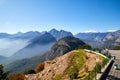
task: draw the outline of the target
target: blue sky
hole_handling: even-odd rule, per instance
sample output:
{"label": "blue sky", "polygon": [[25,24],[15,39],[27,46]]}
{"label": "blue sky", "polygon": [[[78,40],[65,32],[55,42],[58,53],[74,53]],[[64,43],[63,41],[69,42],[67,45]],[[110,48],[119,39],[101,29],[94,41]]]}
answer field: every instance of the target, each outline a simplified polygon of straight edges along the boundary
{"label": "blue sky", "polygon": [[108,30],[119,30],[120,28],[120,0],[0,0],[0,32],[14,33],[19,32],[24,32],[33,30],[34,31],[43,31],[47,30],[48,31],[53,28],[55,28],[59,30],[62,29],[69,31],[70,31],[75,34],[79,32],[92,31],[104,32]]}

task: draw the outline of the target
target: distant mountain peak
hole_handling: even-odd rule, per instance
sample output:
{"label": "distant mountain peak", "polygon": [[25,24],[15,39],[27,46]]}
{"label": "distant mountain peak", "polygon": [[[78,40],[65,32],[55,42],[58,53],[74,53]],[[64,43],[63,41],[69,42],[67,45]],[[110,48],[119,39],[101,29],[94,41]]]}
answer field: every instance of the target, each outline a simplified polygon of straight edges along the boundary
{"label": "distant mountain peak", "polygon": [[53,29],[49,31],[50,34],[54,36],[57,40],[64,37],[68,36],[72,36],[74,35],[70,32],[62,30],[59,31],[55,29]]}
{"label": "distant mountain peak", "polygon": [[29,32],[25,32],[28,33],[41,33],[37,31],[27,31]]}
{"label": "distant mountain peak", "polygon": [[22,32],[18,32],[15,34],[22,34]]}
{"label": "distant mountain peak", "polygon": [[49,31],[50,32],[60,32],[54,28]]}
{"label": "distant mountain peak", "polygon": [[61,29],[60,32],[69,32],[64,30],[62,29]]}

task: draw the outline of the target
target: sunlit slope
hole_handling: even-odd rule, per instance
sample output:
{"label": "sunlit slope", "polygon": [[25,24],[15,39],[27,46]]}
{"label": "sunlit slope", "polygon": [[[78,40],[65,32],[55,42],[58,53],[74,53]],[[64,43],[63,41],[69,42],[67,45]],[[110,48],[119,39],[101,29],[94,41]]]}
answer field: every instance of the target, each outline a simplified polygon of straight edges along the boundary
{"label": "sunlit slope", "polygon": [[[44,62],[44,69],[36,74],[32,74],[26,75],[26,80],[32,80],[36,79],[45,80],[51,80],[49,79],[56,80],[65,80],[76,79],[81,80],[79,79],[86,80],[88,78],[89,72],[90,71],[94,71],[95,67],[95,66],[99,66],[99,63],[103,62],[102,66],[104,66],[105,62],[106,59],[103,57],[97,54],[88,52],[84,50],[78,49],[79,50],[74,50],[62,56],[58,57],[53,60],[48,61]],[[91,79],[95,76],[93,75],[92,75]],[[99,71],[99,70],[100,69],[96,70]],[[93,74],[92,72],[91,74]]]}

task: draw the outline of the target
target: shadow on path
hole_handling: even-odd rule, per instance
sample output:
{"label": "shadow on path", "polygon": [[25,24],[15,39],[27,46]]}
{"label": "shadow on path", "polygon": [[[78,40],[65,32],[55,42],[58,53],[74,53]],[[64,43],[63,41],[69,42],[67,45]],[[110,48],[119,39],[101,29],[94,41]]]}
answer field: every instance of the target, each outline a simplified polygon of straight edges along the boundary
{"label": "shadow on path", "polygon": [[120,80],[120,78],[118,78],[112,75],[110,75],[106,78],[109,80]]}

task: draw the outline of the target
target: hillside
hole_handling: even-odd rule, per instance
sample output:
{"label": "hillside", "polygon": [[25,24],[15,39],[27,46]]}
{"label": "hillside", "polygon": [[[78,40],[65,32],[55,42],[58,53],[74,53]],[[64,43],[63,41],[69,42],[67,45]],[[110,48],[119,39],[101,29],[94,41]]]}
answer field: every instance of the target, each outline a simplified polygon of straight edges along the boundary
{"label": "hillside", "polygon": [[66,36],[68,37],[65,37],[61,39],[60,39],[52,46],[50,51],[48,55],[47,56],[48,59],[54,59],[55,57],[63,55],[68,52],[72,50],[77,49],[77,48],[82,46],[86,44],[85,43],[79,39],[71,36]]}
{"label": "hillside", "polygon": [[84,50],[74,50],[62,56],[58,57],[53,60],[48,61],[44,62],[44,69],[41,71],[35,74],[29,74],[24,76],[26,76],[25,80],[39,80],[37,79],[44,80],[69,80],[73,79],[71,80],[75,79],[79,80],[81,79],[86,80],[88,78],[89,72],[87,71],[93,71],[95,66],[99,63],[104,61],[106,59],[97,54],[93,53],[87,52]]}

